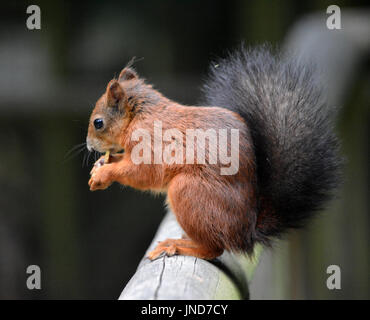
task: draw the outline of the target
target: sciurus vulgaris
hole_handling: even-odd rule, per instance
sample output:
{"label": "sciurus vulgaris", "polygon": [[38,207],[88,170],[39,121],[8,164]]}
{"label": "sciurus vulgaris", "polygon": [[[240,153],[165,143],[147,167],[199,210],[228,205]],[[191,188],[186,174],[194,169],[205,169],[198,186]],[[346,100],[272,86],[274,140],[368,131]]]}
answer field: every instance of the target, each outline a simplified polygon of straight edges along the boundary
{"label": "sciurus vulgaris", "polygon": [[[130,64],[123,69],[118,78],[110,81],[105,92],[97,102],[90,119],[87,140],[87,149],[102,152],[110,151],[109,164],[100,159],[94,164],[89,182],[90,190],[104,189],[116,182],[138,189],[167,193],[167,202],[185,233],[183,239],[165,239],[147,256],[152,260],[163,254],[171,255],[178,254],[210,259],[217,257],[225,250],[252,253],[255,243],[269,245],[273,237],[279,237],[286,229],[299,227],[330,198],[337,186],[341,161],[338,155],[339,144],[333,130],[333,110],[326,105],[322,88],[314,67],[300,63],[297,59],[274,52],[267,45],[249,49],[242,46],[227,57],[211,65],[208,77],[203,87],[204,98],[201,106],[185,106],[168,99],[140,78]],[[153,134],[154,121],[161,121],[162,129],[176,129],[185,135],[186,129],[237,129],[239,133],[239,166],[236,174],[220,175],[220,161],[211,162],[208,156],[205,163],[134,163],[131,156],[137,142],[131,135],[139,129]],[[153,140],[148,143],[152,160],[154,155]],[[211,146],[207,144],[204,151],[207,155]],[[179,143],[186,147],[185,139]]]}

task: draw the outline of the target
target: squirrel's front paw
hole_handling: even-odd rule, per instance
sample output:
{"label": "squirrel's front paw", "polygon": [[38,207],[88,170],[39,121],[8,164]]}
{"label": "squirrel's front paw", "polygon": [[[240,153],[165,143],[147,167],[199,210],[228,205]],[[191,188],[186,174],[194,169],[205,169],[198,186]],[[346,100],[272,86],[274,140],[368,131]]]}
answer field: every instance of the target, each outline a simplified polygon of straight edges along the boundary
{"label": "squirrel's front paw", "polygon": [[90,172],[90,175],[93,175],[95,171],[99,168],[104,165],[104,156],[101,156],[94,164]]}
{"label": "squirrel's front paw", "polygon": [[103,190],[110,186],[112,184],[113,180],[112,181],[112,176],[105,166],[100,166],[102,167],[95,167],[91,174],[91,177],[88,183],[91,191],[99,190]]}
{"label": "squirrel's front paw", "polygon": [[90,172],[90,175],[92,175],[96,170],[104,165],[114,163],[119,161],[122,160],[123,156],[123,154],[115,154],[109,156],[109,163],[105,163],[105,157],[104,155],[99,158],[94,164]]}

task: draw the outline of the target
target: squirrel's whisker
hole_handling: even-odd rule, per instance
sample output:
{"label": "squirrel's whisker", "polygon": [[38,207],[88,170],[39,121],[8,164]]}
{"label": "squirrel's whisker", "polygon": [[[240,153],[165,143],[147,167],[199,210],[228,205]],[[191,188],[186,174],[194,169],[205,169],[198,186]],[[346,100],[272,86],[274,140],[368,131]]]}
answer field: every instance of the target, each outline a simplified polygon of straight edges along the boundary
{"label": "squirrel's whisker", "polygon": [[65,155],[63,159],[63,163],[64,162],[68,161],[75,157],[83,151],[86,147],[86,143],[83,143],[76,145],[69,150]]}

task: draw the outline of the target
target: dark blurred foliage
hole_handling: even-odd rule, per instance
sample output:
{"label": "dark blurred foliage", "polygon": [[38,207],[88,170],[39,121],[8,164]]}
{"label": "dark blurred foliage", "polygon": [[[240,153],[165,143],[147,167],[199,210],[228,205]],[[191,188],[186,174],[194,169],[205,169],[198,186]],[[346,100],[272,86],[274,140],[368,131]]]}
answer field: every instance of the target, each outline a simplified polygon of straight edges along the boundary
{"label": "dark blurred foliage", "polygon": [[[151,195],[115,185],[102,192],[89,192],[87,183],[93,158],[83,167],[84,154],[65,159],[67,152],[74,146],[85,141],[88,118],[95,101],[103,92],[108,81],[119,72],[132,57],[145,58],[134,64],[139,73],[167,96],[185,104],[196,104],[200,97],[199,88],[211,60],[233,48],[243,40],[249,45],[265,42],[280,44],[293,24],[303,16],[316,10],[325,10],[330,1],[210,1],[181,0],[149,1],[10,1],[1,3],[0,36],[0,103],[1,115],[0,138],[2,151],[0,168],[0,299],[24,298],[28,299],[61,298],[117,298],[137,266],[152,238],[165,211],[164,197]],[[26,9],[29,4],[39,4],[42,16],[42,30],[29,31],[26,27]],[[42,272],[42,291],[26,289],[26,267],[32,264],[40,265]],[[335,1],[340,6],[366,6],[366,1]]]}

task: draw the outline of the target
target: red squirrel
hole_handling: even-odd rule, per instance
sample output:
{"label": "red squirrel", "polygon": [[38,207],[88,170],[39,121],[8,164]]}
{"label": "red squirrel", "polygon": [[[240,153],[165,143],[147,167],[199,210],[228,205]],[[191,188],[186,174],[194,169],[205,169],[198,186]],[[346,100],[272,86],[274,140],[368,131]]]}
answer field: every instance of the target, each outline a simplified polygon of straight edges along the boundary
{"label": "red squirrel", "polygon": [[[312,66],[302,65],[296,59],[274,52],[266,45],[249,50],[242,46],[227,57],[212,64],[203,88],[204,96],[202,106],[184,106],[165,97],[139,76],[130,64],[123,69],[118,78],[110,81],[104,94],[99,98],[91,115],[88,129],[87,144],[88,151],[110,152],[109,163],[104,163],[103,157],[97,161],[91,172],[91,177],[88,183],[91,191],[105,189],[115,182],[138,189],[166,193],[168,204],[185,233],[183,239],[165,239],[147,256],[152,260],[163,254],[172,255],[176,254],[193,256],[205,259],[213,259],[227,250],[251,254],[256,243],[269,245],[272,239],[280,236],[286,229],[299,227],[333,195],[332,191],[338,184],[340,161],[338,154],[338,140],[333,131],[332,111],[326,104],[319,80]],[[186,163],[185,155],[190,148],[185,137],[189,129],[219,132],[237,130],[238,134],[238,160],[236,169],[230,174],[221,174],[221,169],[226,166],[218,159],[213,159],[209,156],[213,143],[196,144],[196,155],[193,163]],[[183,150],[177,161],[154,161],[158,156],[155,149],[155,123],[160,123],[162,131],[175,129],[176,135],[159,146],[162,152],[173,139]],[[149,134],[149,140],[135,138],[135,133],[144,131]],[[228,139],[225,153],[230,153],[235,148]],[[149,160],[140,162],[133,158],[134,152],[137,158],[146,155]],[[141,153],[135,149],[140,142],[142,148]],[[199,152],[206,157],[199,160]]]}

